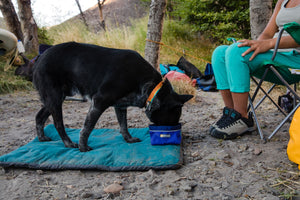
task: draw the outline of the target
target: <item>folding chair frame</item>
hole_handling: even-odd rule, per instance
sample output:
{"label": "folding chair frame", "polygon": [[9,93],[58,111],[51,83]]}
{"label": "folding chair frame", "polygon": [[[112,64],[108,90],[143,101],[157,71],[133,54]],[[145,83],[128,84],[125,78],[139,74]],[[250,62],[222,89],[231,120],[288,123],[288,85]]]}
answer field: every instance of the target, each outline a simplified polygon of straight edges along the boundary
{"label": "folding chair frame", "polygon": [[[265,140],[264,135],[260,127],[255,110],[263,101],[267,98],[272,102],[285,117],[283,120],[276,128],[268,137],[267,139],[270,140],[279,130],[290,118],[294,113],[300,105],[300,102],[297,103],[297,101],[300,101],[300,98],[298,94],[297,96],[296,89],[296,83],[294,86],[295,89],[292,89],[290,85],[286,82],[280,74],[275,68],[274,66],[270,65],[268,65],[263,76],[258,83],[253,77],[251,77],[253,82],[256,83],[257,87],[252,96],[251,98],[249,94],[249,105],[248,110],[251,108],[258,131],[262,140]],[[288,114],[269,96],[270,92],[275,88],[276,84],[272,85],[268,91],[267,92],[261,87],[265,77],[270,70],[282,81],[283,85],[287,87],[290,92],[294,95],[294,107],[292,111]],[[264,94],[264,95],[254,107],[253,103],[259,90],[261,90]]]}
{"label": "folding chair frame", "polygon": [[[293,90],[287,82],[276,69],[272,64],[267,64],[269,65],[265,65],[266,69],[264,73],[259,82],[257,82],[252,76],[251,78],[254,83],[256,83],[257,87],[251,98],[250,93],[249,96],[249,103],[248,112],[250,108],[253,113],[254,119],[261,139],[265,141],[264,135],[260,127],[255,110],[264,100],[265,98],[269,98],[271,101],[279,110],[285,117],[283,120],[276,128],[268,137],[267,139],[270,140],[279,130],[290,118],[294,113],[300,105],[300,102],[297,103],[297,101],[300,101],[300,97],[297,95],[296,90],[296,84],[294,84],[294,88]],[[288,114],[270,97],[269,93],[273,90],[276,85],[275,83],[267,92],[261,87],[264,80],[266,76],[270,70],[279,78],[282,83],[282,85],[286,86],[290,92],[294,95],[294,107],[292,111]],[[283,28],[279,33],[279,34],[275,47],[273,55],[271,60],[273,61],[275,58],[278,48],[281,37],[284,30]],[[258,104],[254,107],[253,103],[259,90],[260,90],[266,95],[257,103]]]}

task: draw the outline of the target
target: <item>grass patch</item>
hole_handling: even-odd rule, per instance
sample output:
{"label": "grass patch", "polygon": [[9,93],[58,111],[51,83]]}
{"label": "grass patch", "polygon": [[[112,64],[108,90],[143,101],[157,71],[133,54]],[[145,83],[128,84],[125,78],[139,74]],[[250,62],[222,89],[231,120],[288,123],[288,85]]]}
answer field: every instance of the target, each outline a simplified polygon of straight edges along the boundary
{"label": "grass patch", "polygon": [[[72,22],[66,22],[63,24],[53,27],[49,31],[49,35],[55,44],[72,41],[90,43],[113,48],[130,49],[137,51],[143,56],[146,42],[148,16],[141,19],[135,20],[130,27],[126,26],[109,29],[106,32],[102,31],[95,33],[89,32],[84,25],[80,21]],[[202,71],[203,71],[207,62],[210,62],[212,51],[216,46],[206,39],[198,37],[196,33],[190,32],[193,29],[188,25],[179,25],[176,21],[166,19],[164,25],[162,43],[166,44],[161,46],[160,57],[160,63],[168,64],[176,64],[180,57],[186,54],[187,59]]]}
{"label": "grass patch", "polygon": [[6,71],[4,71],[4,67],[6,63],[4,61],[0,61],[0,94],[12,93],[13,92],[25,90],[32,90],[33,88],[33,87],[32,83],[22,78],[23,77],[15,76],[14,73],[15,67],[11,67]]}

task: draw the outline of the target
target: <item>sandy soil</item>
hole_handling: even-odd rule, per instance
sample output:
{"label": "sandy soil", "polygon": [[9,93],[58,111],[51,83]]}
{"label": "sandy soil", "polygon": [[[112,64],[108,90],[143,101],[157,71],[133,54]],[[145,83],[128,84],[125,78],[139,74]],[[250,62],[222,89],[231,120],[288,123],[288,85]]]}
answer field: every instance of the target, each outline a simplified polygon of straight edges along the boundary
{"label": "sandy soil", "polygon": [[[207,199],[212,200],[249,199],[266,200],[287,199],[300,193],[300,176],[296,165],[289,161],[286,153],[286,149],[289,137],[288,132],[288,125],[282,128],[280,132],[270,141],[264,144],[256,132],[231,141],[218,140],[208,135],[208,128],[221,114],[223,105],[218,93],[198,91],[194,103],[188,103],[184,106],[181,121],[183,125],[183,153],[184,164],[179,170],[158,171],[116,172],[67,170],[63,171],[49,171],[18,169],[0,169],[0,199],[47,199],[148,199]],[[6,154],[19,147],[26,144],[36,136],[34,118],[41,105],[36,92],[21,92],[0,96],[0,155]],[[64,116],[66,127],[81,128],[90,103],[74,102],[64,103]],[[263,110],[259,108],[258,112],[265,134],[269,133],[281,118],[275,108],[266,106]],[[128,115],[129,127],[147,127],[149,123],[142,109],[130,108]],[[113,109],[109,108],[101,117],[96,128],[119,128]],[[104,192],[104,188],[113,183],[120,183],[124,188],[119,194],[111,194]]]}

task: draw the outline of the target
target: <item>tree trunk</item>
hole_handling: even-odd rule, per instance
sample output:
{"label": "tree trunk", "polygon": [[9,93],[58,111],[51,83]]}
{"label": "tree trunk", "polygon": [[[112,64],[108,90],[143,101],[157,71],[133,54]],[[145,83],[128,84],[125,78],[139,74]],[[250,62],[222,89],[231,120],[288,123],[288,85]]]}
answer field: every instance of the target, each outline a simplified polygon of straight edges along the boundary
{"label": "tree trunk", "polygon": [[250,0],[250,18],[251,34],[251,38],[253,39],[257,39],[260,34],[262,33],[268,22],[271,17],[272,13],[272,4],[273,0]]}
{"label": "tree trunk", "polygon": [[105,1],[106,0],[102,0],[102,2],[99,1],[101,0],[98,0],[99,15],[100,17],[100,25],[102,29],[103,27],[104,31],[106,31],[106,27],[105,22],[103,16],[102,8]]}
{"label": "tree trunk", "polygon": [[0,9],[2,13],[6,24],[9,31],[13,33],[17,38],[23,42],[23,34],[21,28],[21,24],[18,18],[17,14],[11,1],[12,0],[0,0]]}
{"label": "tree trunk", "polygon": [[27,54],[36,53],[38,52],[39,43],[38,40],[38,28],[36,23],[33,17],[32,13],[31,4],[31,0],[18,0],[19,14],[23,32],[24,34],[24,44],[25,50]]}
{"label": "tree trunk", "polygon": [[159,70],[159,55],[160,45],[157,43],[160,42],[162,37],[163,23],[166,6],[167,5],[166,0],[151,0],[150,10],[148,23],[147,38],[145,49],[145,58],[152,66],[158,70]]}
{"label": "tree trunk", "polygon": [[83,12],[82,11],[79,1],[80,0],[75,0],[80,12],[80,14],[84,23],[87,28],[88,29],[89,29],[88,25]]}

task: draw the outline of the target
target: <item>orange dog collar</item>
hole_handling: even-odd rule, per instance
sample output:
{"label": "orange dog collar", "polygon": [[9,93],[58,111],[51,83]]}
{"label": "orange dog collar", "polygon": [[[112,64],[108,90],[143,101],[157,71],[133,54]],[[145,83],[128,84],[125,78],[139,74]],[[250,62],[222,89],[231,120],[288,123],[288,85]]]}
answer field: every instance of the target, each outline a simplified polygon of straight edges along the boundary
{"label": "orange dog collar", "polygon": [[146,102],[146,108],[148,108],[151,104],[153,100],[163,85],[164,81],[163,79],[159,84],[158,83],[154,89],[153,89],[148,98]]}

